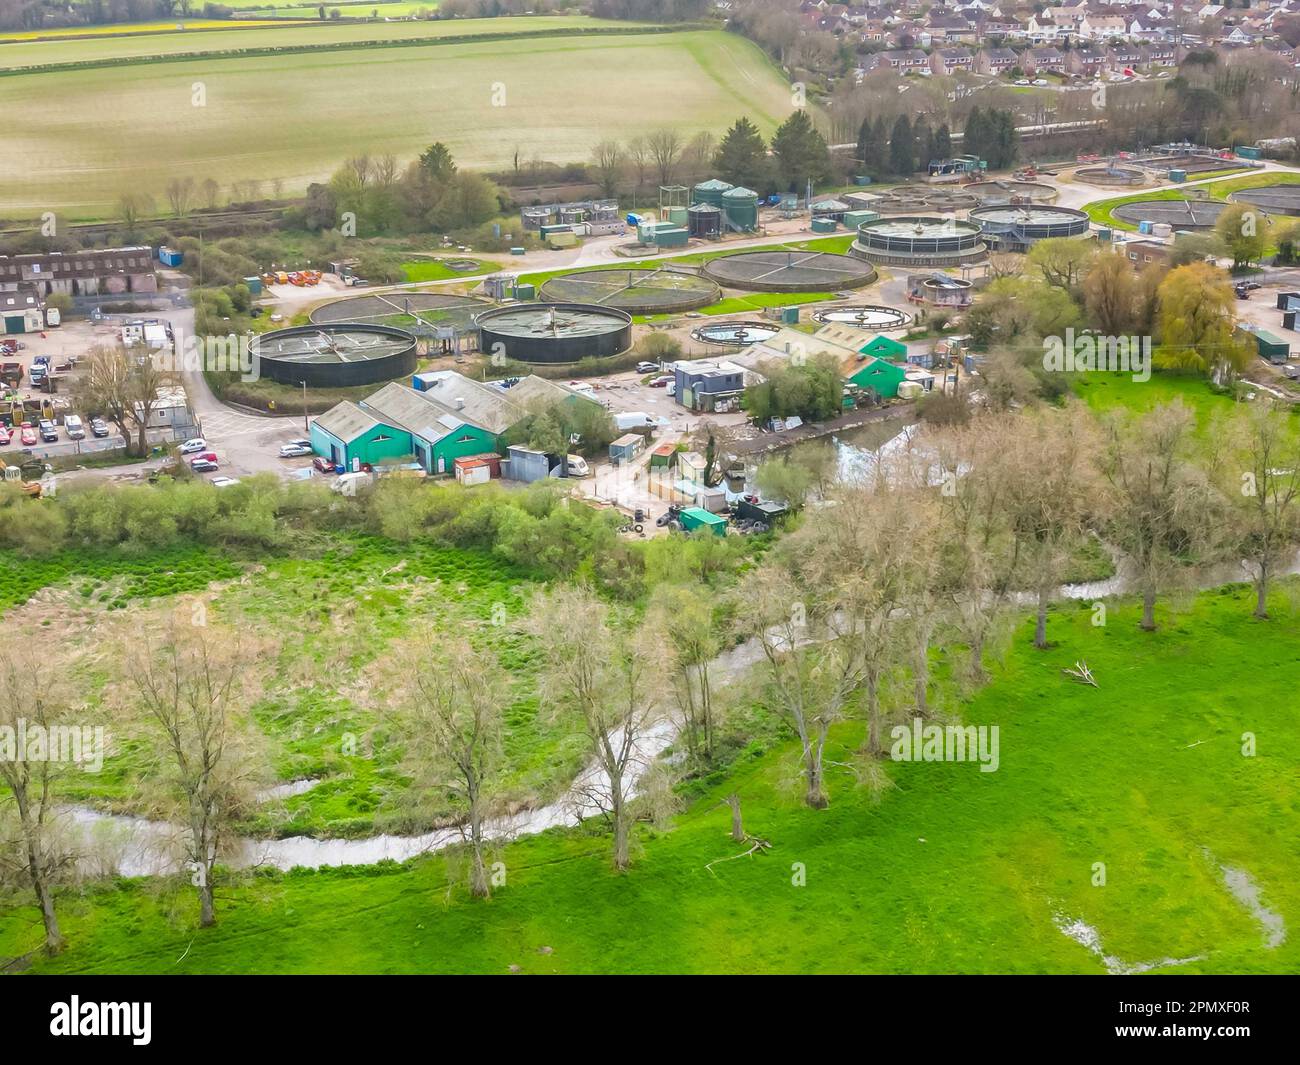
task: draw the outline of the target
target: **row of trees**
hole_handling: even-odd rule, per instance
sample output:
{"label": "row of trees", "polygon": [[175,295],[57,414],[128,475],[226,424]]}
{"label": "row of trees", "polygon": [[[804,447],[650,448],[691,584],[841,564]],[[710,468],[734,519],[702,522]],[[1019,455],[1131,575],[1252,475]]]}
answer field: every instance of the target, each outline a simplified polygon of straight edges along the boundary
{"label": "row of trees", "polygon": [[797,191],[804,189],[809,181],[818,186],[828,180],[833,172],[827,143],[806,110],[797,109],[778,127],[769,143],[746,116],[737,120],[719,141],[705,131],[688,140],[677,130],[668,127],[623,143],[606,139],[595,146],[589,170],[606,195],[612,196],[625,186],[641,191],[651,182],[659,185],[688,184],[713,175],[764,194],[778,190]]}

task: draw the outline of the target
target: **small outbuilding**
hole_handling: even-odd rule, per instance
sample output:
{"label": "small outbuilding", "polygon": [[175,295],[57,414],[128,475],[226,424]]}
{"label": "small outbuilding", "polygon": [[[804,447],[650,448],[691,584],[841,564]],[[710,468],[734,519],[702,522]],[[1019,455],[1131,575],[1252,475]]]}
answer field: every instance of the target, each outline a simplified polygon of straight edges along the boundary
{"label": "small outbuilding", "polygon": [[870,389],[883,398],[895,398],[899,393],[899,387],[906,379],[906,368],[883,359],[870,357],[849,378],[850,382],[864,389]]}
{"label": "small outbuilding", "polygon": [[633,433],[628,433],[618,438],[609,445],[609,458],[617,466],[631,461],[641,452],[645,442],[643,436]]}

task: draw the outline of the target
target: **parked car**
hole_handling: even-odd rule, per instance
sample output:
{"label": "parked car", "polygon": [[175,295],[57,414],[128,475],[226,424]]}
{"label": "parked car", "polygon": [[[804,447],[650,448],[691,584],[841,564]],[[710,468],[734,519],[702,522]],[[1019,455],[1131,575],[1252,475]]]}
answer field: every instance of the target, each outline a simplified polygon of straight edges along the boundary
{"label": "parked car", "polygon": [[102,418],[96,417],[91,420],[90,425],[90,430],[93,436],[97,438],[107,437],[110,433],[110,429],[107,423]]}
{"label": "parked car", "polygon": [[185,455],[194,454],[207,450],[207,444],[205,439],[201,438],[193,438],[182,443],[179,449],[181,454]]}
{"label": "parked car", "polygon": [[281,446],[279,450],[279,457],[286,458],[303,457],[312,454],[312,448],[296,443],[289,443]]}
{"label": "parked car", "polygon": [[219,476],[211,478],[210,483],[215,487],[222,488],[227,487],[241,483],[239,479],[227,476]]}
{"label": "parked car", "polygon": [[1029,86],[1031,83],[1029,79],[1025,78],[1016,79],[1014,84],[1017,86]]}
{"label": "parked car", "polygon": [[296,438],[287,441],[288,444],[301,446],[310,449],[313,447],[312,440],[305,438]]}
{"label": "parked car", "polygon": [[640,374],[646,374],[655,373],[660,369],[657,363],[643,361],[638,363],[636,367],[636,372]]}
{"label": "parked car", "polygon": [[1048,85],[1048,80],[1041,78],[1035,78],[1031,83],[1033,86],[1040,87]]}
{"label": "parked car", "polygon": [[28,422],[23,422],[20,428],[20,438],[21,444],[25,447],[30,447],[36,445],[38,441],[37,433],[35,427]]}
{"label": "parked car", "polygon": [[323,457],[317,456],[313,461],[312,468],[319,472],[328,474],[335,473],[337,468],[333,462]]}
{"label": "parked car", "polygon": [[671,375],[662,375],[653,379],[649,383],[650,387],[660,388],[661,387],[666,387],[669,382],[675,381],[675,377]]}
{"label": "parked car", "polygon": [[53,443],[58,441],[58,429],[56,424],[52,420],[46,419],[41,419],[38,423],[39,432],[41,441],[47,443]]}
{"label": "parked car", "polygon": [[86,433],[81,418],[76,415],[69,414],[64,417],[64,428],[69,438],[73,440],[80,440],[85,438]]}
{"label": "parked car", "polygon": [[7,446],[11,441],[12,437],[12,433],[9,428],[3,425],[0,425],[0,446]]}
{"label": "parked car", "polygon": [[217,471],[219,467],[217,462],[204,458],[198,458],[191,461],[191,469],[196,473],[204,473]]}
{"label": "parked car", "polygon": [[190,459],[191,466],[198,462],[217,462],[218,458],[215,452],[207,451]]}

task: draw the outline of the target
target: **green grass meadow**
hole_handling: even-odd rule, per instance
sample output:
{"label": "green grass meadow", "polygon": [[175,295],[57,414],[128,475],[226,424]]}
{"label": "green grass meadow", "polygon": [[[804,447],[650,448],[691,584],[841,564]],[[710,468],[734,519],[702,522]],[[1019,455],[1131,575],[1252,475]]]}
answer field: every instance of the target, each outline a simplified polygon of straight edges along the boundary
{"label": "green grass meadow", "polygon": [[[886,763],[889,786],[871,794],[844,770],[832,773],[830,809],[806,810],[792,788],[792,746],[754,744],[725,779],[703,786],[667,832],[642,829],[636,865],[623,877],[607,869],[608,839],[596,829],[552,831],[502,848],[508,883],[487,903],[469,901],[444,857],[369,869],[263,874],[221,891],[216,929],[197,934],[187,889],[124,881],[60,899],[68,950],[56,959],[32,958],[35,971],[105,973],[368,972],[575,973],[622,972],[926,972],[1101,973],[1103,961],[1060,930],[1074,920],[1094,927],[1114,964],[1178,972],[1290,972],[1300,964],[1296,935],[1270,950],[1261,923],[1224,887],[1219,866],[1243,868],[1259,886],[1261,902],[1292,926],[1300,919],[1300,769],[1294,755],[1300,736],[1293,695],[1300,678],[1300,630],[1280,588],[1273,622],[1253,621],[1246,589],[1229,588],[1201,595],[1174,614],[1161,608],[1159,633],[1141,634],[1133,605],[1112,603],[1105,627],[1094,627],[1091,603],[1054,608],[1048,629],[1054,648],[1036,652],[1024,624],[988,686],[964,701],[949,693],[948,708],[968,723],[1000,726],[1000,768],[983,774],[971,763]],[[730,842],[724,794],[740,794],[747,828],[774,845],[766,855],[704,866],[743,849]],[[21,954],[39,942],[39,922],[30,906],[0,918],[0,954]],[[836,731],[828,758],[842,762],[861,740],[860,727],[848,723]],[[1078,686],[1060,671],[1086,658],[1102,687]],[[1242,735],[1256,736],[1256,756],[1242,756]],[[943,672],[959,649],[940,654]]]}

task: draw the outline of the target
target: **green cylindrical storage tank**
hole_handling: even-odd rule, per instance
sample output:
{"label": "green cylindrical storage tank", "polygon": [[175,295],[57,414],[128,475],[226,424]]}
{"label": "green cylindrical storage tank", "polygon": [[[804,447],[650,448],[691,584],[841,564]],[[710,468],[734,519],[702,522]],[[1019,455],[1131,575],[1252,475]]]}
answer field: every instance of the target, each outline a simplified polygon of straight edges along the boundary
{"label": "green cylindrical storage tank", "polygon": [[708,239],[715,239],[721,236],[723,213],[721,208],[710,204],[697,204],[688,209],[688,221],[687,226],[692,236]]}
{"label": "green cylindrical storage tank", "polygon": [[758,195],[751,190],[741,187],[735,187],[722,194],[722,204],[729,226],[743,230],[752,230],[757,228],[758,220]]}
{"label": "green cylindrical storage tank", "polygon": [[668,220],[676,227],[683,227],[687,226],[688,220],[688,210],[684,207],[673,207],[668,209]]}
{"label": "green cylindrical storage tank", "polygon": [[722,198],[723,194],[735,188],[730,183],[717,179],[709,179],[694,186],[692,190],[692,204],[708,204],[721,207],[723,203]]}
{"label": "green cylindrical storage tank", "polygon": [[536,287],[532,284],[517,284],[513,290],[515,299],[520,300],[532,300],[536,299]]}
{"label": "green cylindrical storage tank", "polygon": [[1186,171],[1181,169],[1171,169],[1169,172],[1169,177],[1171,182],[1180,183],[1186,181]]}

